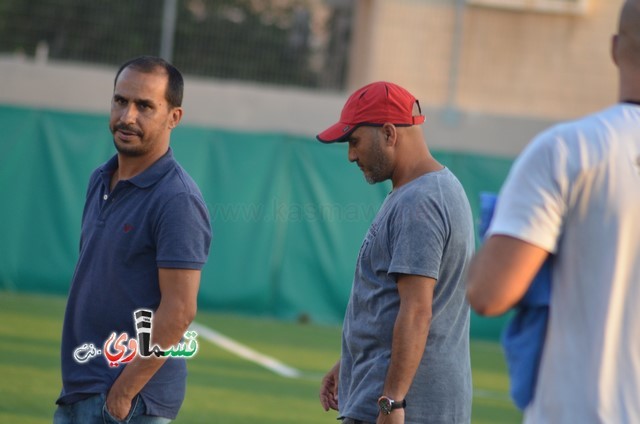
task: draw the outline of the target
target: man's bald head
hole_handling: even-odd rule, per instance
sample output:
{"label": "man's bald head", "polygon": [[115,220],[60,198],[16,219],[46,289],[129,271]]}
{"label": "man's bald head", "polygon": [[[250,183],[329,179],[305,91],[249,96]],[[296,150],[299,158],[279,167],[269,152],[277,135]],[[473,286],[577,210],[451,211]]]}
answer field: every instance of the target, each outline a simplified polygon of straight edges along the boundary
{"label": "man's bald head", "polygon": [[640,68],[640,0],[626,0],[623,6],[620,14],[618,30],[614,46],[614,59],[618,66],[631,66]]}

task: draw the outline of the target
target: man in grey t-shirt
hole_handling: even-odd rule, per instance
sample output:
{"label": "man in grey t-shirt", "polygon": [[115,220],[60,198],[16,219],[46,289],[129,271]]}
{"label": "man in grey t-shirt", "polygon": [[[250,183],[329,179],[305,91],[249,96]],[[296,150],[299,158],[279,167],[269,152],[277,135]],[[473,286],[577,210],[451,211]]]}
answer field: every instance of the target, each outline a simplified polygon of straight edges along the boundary
{"label": "man in grey t-shirt", "polygon": [[404,89],[389,82],[375,82],[353,93],[343,108],[340,121],[317,136],[321,142],[349,142],[349,160],[358,164],[370,184],[391,179],[393,187],[365,236],[358,258],[351,295],[344,320],[341,358],[323,379],[319,398],[325,410],[336,409],[344,423],[470,423],[472,392],[469,347],[469,307],[466,301],[463,276],[475,247],[470,207],[462,186],[455,176],[432,157],[425,143],[420,125],[424,122],[417,99]]}

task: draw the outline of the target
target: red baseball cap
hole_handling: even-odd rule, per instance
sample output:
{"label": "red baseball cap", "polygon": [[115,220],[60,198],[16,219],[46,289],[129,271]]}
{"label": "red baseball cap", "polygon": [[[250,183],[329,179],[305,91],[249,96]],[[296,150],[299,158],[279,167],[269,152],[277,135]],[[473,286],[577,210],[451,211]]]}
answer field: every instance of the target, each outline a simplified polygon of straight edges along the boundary
{"label": "red baseball cap", "polygon": [[[426,120],[421,112],[418,100],[413,95],[403,88],[393,83],[381,81],[372,83],[361,88],[350,96],[342,110],[339,122],[328,128],[316,136],[318,140],[324,143],[342,142],[347,141],[352,132],[360,126],[381,126],[385,123],[391,123],[397,126],[408,126],[421,124]],[[414,115],[414,106],[417,106],[418,115]]]}

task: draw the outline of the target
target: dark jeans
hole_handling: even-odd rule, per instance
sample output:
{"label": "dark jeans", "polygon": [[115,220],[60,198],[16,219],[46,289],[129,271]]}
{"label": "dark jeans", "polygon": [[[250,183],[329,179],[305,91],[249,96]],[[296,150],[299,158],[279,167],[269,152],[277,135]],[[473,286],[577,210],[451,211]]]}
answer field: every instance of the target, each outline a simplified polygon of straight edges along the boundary
{"label": "dark jeans", "polygon": [[134,400],[132,408],[128,416],[122,421],[117,420],[110,415],[105,406],[106,398],[105,394],[99,394],[69,405],[59,405],[54,415],[53,424],[166,424],[171,422],[171,420],[163,417],[145,415],[145,408],[143,400],[138,396]]}
{"label": "dark jeans", "polygon": [[342,420],[342,424],[375,424],[359,420],[355,420],[350,418],[345,418]]}

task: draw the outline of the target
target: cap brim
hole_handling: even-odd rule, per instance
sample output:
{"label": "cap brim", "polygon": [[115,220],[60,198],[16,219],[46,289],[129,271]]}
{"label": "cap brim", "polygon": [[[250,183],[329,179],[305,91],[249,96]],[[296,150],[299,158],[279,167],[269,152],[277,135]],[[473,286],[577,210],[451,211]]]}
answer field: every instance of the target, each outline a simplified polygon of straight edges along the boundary
{"label": "cap brim", "polygon": [[317,135],[316,137],[319,141],[324,143],[345,142],[351,134],[357,127],[357,125],[352,125],[341,122],[338,122]]}

